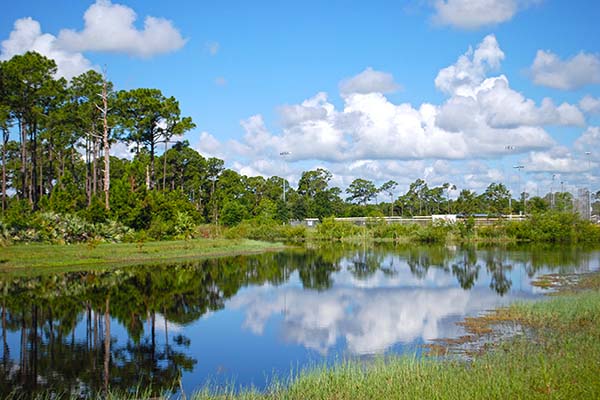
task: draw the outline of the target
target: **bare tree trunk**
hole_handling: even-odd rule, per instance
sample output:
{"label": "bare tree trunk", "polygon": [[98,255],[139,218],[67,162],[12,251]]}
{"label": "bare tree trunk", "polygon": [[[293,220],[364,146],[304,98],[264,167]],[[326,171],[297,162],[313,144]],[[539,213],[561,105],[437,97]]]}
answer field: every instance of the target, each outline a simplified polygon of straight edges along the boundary
{"label": "bare tree trunk", "polygon": [[56,172],[54,163],[56,157],[54,144],[51,138],[48,144],[48,162],[49,172],[47,178],[47,182],[46,182],[48,190],[48,194],[52,193],[53,187],[53,177]]}
{"label": "bare tree trunk", "polygon": [[30,127],[30,136],[31,152],[30,150],[31,158],[31,168],[30,195],[30,200],[34,210],[37,206],[37,185],[38,174],[37,167],[38,162],[37,139],[37,129],[35,125]]}
{"label": "bare tree trunk", "polygon": [[166,190],[166,181],[167,161],[167,157],[168,141],[169,140],[165,139],[165,150],[163,156],[164,160],[163,165],[163,181],[162,183],[163,191]]}
{"label": "bare tree trunk", "polygon": [[151,189],[151,181],[149,169],[149,167],[147,164],[146,169],[146,189],[149,190]]}
{"label": "bare tree trunk", "polygon": [[23,199],[26,197],[27,189],[27,151],[26,147],[27,143],[27,135],[26,126],[23,120],[19,119],[20,136],[21,164],[20,168],[21,170],[21,190],[22,188],[21,197]]}
{"label": "bare tree trunk", "polygon": [[86,153],[85,178],[85,183],[87,202],[88,207],[91,203],[91,188],[90,165],[91,165],[90,158],[90,141],[89,137],[86,137],[86,142],[85,149]]}
{"label": "bare tree trunk", "polygon": [[102,96],[103,104],[103,136],[104,158],[104,183],[105,203],[105,207],[107,210],[110,209],[109,197],[110,183],[110,157],[109,130],[107,117],[108,109],[107,88],[107,84],[104,76],[103,85],[103,92]]}
{"label": "bare tree trunk", "polygon": [[7,188],[6,181],[6,148],[9,138],[9,134],[8,130],[3,130],[3,135],[2,158],[2,212],[4,212],[7,206],[6,201],[6,192]]}
{"label": "bare tree trunk", "polygon": [[105,196],[105,207],[108,211],[110,207],[109,195],[110,191],[110,154],[109,133],[109,129],[107,116],[109,111],[108,104],[108,93],[106,77],[106,71],[103,72],[103,87],[102,92],[100,95],[102,99],[102,106],[95,105],[102,115],[103,125],[103,131],[102,138],[103,146],[104,166],[103,189]]}
{"label": "bare tree trunk", "polygon": [[150,144],[150,181],[149,188],[150,190],[154,189],[155,177],[155,146],[154,139]]}
{"label": "bare tree trunk", "polygon": [[97,192],[97,172],[98,168],[97,164],[98,150],[98,142],[95,136],[94,137],[92,143],[93,148],[92,149],[92,174],[93,172],[92,179],[92,195],[96,196]]}
{"label": "bare tree trunk", "polygon": [[43,169],[43,156],[44,152],[43,150],[43,146],[40,142],[40,149],[39,154],[40,152],[39,167],[39,190],[37,198],[38,200],[42,197],[44,193],[43,188],[44,188]]}

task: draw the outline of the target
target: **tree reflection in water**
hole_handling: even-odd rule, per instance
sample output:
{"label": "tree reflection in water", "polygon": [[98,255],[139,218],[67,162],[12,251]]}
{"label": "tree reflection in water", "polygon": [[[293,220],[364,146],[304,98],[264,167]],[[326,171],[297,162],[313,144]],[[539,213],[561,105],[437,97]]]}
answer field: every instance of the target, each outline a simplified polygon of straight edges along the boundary
{"label": "tree reflection in water", "polygon": [[[338,273],[345,269],[358,281],[367,281],[379,273],[388,278],[399,278],[404,270],[417,280],[423,280],[434,270],[441,271],[447,276],[453,276],[464,290],[472,289],[481,277],[481,266],[485,265],[490,289],[504,296],[512,287],[511,270],[522,267],[530,277],[541,268],[564,270],[569,267],[589,264],[590,252],[579,249],[528,248],[523,250],[438,247],[350,247],[330,246],[322,249],[300,250],[159,266],[151,266],[20,277],[0,274],[0,291],[2,342],[2,357],[0,367],[0,396],[12,392],[32,393],[48,390],[58,390],[79,396],[105,391],[108,387],[127,391],[137,387],[151,387],[155,394],[178,386],[178,381],[183,371],[192,371],[197,361],[189,352],[191,339],[181,332],[168,330],[170,325],[184,327],[196,321],[208,312],[220,310],[244,286],[269,284],[276,286],[285,284],[295,272],[303,288],[321,292],[331,290]],[[117,338],[115,329],[126,330],[127,338]],[[15,340],[8,341],[9,332]]]}
{"label": "tree reflection in water", "polygon": [[477,263],[478,259],[474,248],[467,248],[459,258],[457,262],[452,265],[452,272],[463,289],[468,290],[472,288],[477,280],[479,275],[480,265]]}

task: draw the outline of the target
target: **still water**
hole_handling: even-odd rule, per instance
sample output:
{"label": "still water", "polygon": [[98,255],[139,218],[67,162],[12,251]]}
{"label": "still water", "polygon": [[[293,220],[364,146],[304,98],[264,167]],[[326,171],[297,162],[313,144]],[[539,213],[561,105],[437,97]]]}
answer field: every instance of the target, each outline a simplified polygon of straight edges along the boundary
{"label": "still water", "polygon": [[182,388],[189,394],[209,381],[214,385],[233,384],[238,387],[265,387],[273,375],[284,377],[303,367],[348,358],[368,358],[380,354],[420,353],[422,344],[436,338],[456,337],[464,332],[455,323],[465,317],[514,301],[536,298],[543,292],[532,286],[531,281],[541,274],[581,272],[598,269],[600,251],[567,247],[468,248],[446,247],[353,247],[331,246],[318,249],[298,249],[252,256],[243,256],[177,264],[21,277],[0,274],[0,304],[2,312],[0,363],[0,397],[11,391],[26,393],[56,389],[84,395],[110,387],[125,390],[151,384],[154,391]]}

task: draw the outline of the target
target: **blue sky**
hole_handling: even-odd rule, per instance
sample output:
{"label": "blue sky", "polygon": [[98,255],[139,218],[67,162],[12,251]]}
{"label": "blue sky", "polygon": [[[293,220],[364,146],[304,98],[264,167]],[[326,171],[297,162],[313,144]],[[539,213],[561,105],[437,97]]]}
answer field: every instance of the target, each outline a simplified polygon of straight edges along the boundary
{"label": "blue sky", "polygon": [[[343,188],[359,176],[381,183],[391,178],[400,183],[400,191],[417,178],[425,178],[432,185],[450,182],[459,187],[481,191],[491,182],[503,181],[516,191],[518,181],[533,194],[546,193],[554,176],[572,191],[584,186],[599,190],[600,142],[600,4],[594,1],[523,0],[305,1],[299,2],[277,1],[170,1],[55,1],[12,2],[0,16],[0,60],[33,49],[58,60],[60,74],[69,77],[88,69],[105,67],[116,88],[154,87],[179,99],[183,114],[192,116],[198,127],[185,136],[200,153],[225,159],[227,166],[247,175],[283,175],[295,185],[302,171],[322,166],[333,172],[333,183]],[[520,177],[516,175],[515,164],[525,165]],[[283,151],[292,152],[285,160],[278,154]],[[116,154],[126,154],[126,149],[114,148]]]}

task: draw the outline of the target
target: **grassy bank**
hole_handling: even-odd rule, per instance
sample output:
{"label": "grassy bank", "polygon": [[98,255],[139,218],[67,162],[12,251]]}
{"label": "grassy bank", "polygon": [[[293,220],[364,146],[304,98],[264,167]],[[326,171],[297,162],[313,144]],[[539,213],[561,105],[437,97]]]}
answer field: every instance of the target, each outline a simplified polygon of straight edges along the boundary
{"label": "grassy bank", "polygon": [[58,271],[97,267],[120,266],[190,260],[208,257],[226,256],[282,249],[283,245],[276,243],[270,243],[244,239],[196,239],[190,240],[107,244],[86,243],[67,245],[37,244],[27,244],[13,245],[0,248],[0,272],[32,272],[41,269]]}
{"label": "grassy bank", "polygon": [[532,335],[497,344],[492,350],[476,357],[472,361],[448,360],[441,362],[434,358],[417,359],[403,358],[380,359],[366,365],[356,362],[345,362],[331,369],[320,368],[302,372],[290,381],[273,385],[266,394],[250,391],[235,395],[223,393],[216,394],[207,389],[197,394],[196,399],[408,399],[554,398],[563,399],[583,398],[596,399],[600,391],[600,275],[590,275],[565,289],[558,295],[534,303],[518,303],[490,314],[478,320],[469,320],[471,331],[483,331],[499,323],[511,323],[530,328]]}

